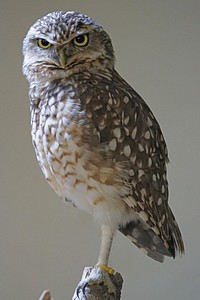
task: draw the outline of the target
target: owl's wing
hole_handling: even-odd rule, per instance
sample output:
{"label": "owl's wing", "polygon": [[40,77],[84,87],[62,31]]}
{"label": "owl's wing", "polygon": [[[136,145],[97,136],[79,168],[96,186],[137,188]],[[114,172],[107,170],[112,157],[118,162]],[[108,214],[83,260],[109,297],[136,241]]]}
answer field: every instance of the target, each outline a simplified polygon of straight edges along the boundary
{"label": "owl's wing", "polygon": [[[131,238],[137,246],[146,250],[148,255],[155,259],[162,261],[162,254],[175,257],[175,249],[177,249],[180,253],[184,251],[183,244],[180,232],[174,217],[168,205],[168,184],[166,176],[166,164],[168,160],[167,147],[159,125],[150,109],[140,96],[114,71],[112,78],[103,78],[105,89],[93,82],[93,87],[90,91],[90,98],[86,107],[86,114],[91,117],[98,133],[101,143],[105,144],[114,161],[121,164],[128,174],[124,184],[130,187],[129,192],[123,199],[129,207],[133,208],[142,221],[138,223],[133,222],[121,227],[120,231]],[[150,250],[154,248],[161,254],[160,256]]]}

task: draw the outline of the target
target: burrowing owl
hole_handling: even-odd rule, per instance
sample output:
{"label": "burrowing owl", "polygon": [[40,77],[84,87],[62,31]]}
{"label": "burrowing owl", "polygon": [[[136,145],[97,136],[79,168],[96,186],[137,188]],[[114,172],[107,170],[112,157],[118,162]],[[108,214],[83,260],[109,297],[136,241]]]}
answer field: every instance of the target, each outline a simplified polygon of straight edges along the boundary
{"label": "burrowing owl", "polygon": [[95,220],[101,224],[102,232],[102,242],[97,266],[107,266],[112,241],[114,233],[118,230],[127,236],[135,245],[143,250],[147,255],[156,260],[162,262],[165,255],[175,257],[177,252],[184,253],[184,247],[180,231],[168,203],[168,185],[166,177],[166,164],[168,160],[167,147],[159,125],[150,109],[140,96],[115,70],[115,57],[110,37],[99,24],[89,17],[80,13],[59,11],[51,13],[37,21],[29,30],[23,44],[23,52],[24,56],[23,71],[30,84],[30,98],[32,133],[33,143],[38,161],[47,181],[60,198],[68,201],[72,201],[74,205],[92,214]]}

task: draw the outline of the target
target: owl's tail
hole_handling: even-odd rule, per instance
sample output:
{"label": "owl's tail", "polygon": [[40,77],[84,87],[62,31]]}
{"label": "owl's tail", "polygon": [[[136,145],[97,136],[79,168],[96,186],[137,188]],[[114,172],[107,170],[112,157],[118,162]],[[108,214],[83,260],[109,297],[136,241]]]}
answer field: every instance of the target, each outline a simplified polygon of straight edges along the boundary
{"label": "owl's tail", "polygon": [[[184,253],[184,248],[180,232],[177,224],[175,222],[173,230],[173,234],[170,234],[170,238],[167,243],[170,247],[166,247],[161,237],[158,235],[149,227],[142,221],[132,221],[125,226],[119,228],[119,231],[129,238],[131,241],[147,255],[153,259],[159,262],[164,262],[164,256],[170,256],[175,258],[175,249],[179,248],[179,253]],[[177,239],[179,244],[177,246]]]}

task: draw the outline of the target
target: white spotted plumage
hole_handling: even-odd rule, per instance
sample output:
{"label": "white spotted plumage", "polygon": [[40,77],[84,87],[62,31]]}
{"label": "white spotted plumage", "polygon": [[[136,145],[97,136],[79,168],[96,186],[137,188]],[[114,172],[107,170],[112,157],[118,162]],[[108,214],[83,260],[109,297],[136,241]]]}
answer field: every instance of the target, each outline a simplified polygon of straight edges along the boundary
{"label": "white spotted plumage", "polygon": [[[105,246],[105,240],[111,245],[114,232],[118,230],[130,238],[136,246],[144,250],[146,254],[158,261],[162,261],[165,255],[175,257],[176,252],[184,253],[184,247],[180,231],[168,203],[168,185],[166,177],[166,165],[168,161],[167,148],[160,127],[153,114],[145,102],[135,91],[116,71],[114,67],[115,58],[111,41],[108,35],[101,26],[88,16],[74,12],[56,12],[47,15],[36,22],[30,29],[24,41],[23,48],[24,59],[23,70],[30,84],[30,97],[32,128],[32,138],[38,161],[47,180],[51,186],[61,198],[72,201],[76,206],[89,212],[102,226],[102,245],[99,258],[99,263],[108,264],[110,246]],[[88,36],[84,46],[74,42],[78,35],[82,39]],[[44,49],[40,46],[45,40]]]}

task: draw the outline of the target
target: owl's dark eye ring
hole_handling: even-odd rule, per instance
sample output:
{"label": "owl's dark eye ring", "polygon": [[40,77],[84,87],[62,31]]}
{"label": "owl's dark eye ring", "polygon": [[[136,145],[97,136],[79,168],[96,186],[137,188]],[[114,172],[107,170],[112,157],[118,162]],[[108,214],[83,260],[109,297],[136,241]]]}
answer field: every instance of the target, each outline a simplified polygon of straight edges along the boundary
{"label": "owl's dark eye ring", "polygon": [[83,47],[87,45],[89,41],[89,39],[88,34],[81,34],[83,35],[79,35],[73,39],[73,43],[77,46],[79,47]]}
{"label": "owl's dark eye ring", "polygon": [[37,40],[37,44],[40,48],[44,49],[48,49],[51,45],[51,43],[50,43],[45,39],[38,38]]}

